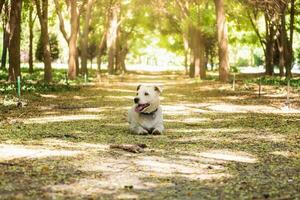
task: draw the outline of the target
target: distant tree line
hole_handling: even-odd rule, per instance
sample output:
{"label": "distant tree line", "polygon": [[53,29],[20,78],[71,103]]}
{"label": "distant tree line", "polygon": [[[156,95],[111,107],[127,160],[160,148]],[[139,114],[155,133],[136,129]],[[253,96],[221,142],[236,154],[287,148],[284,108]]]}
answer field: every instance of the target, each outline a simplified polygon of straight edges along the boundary
{"label": "distant tree line", "polygon": [[[238,31],[247,31],[253,33],[251,37],[246,35],[242,41],[250,45],[260,44],[264,54],[264,62],[267,75],[274,75],[274,66],[279,66],[281,76],[290,77],[294,59],[293,39],[295,31],[299,31],[299,0],[278,0],[270,1],[248,0],[230,0],[198,1],[172,0],[168,1],[160,0],[133,0],[129,1],[113,0],[106,0],[100,1],[90,0],[0,0],[1,19],[3,34],[3,43],[1,59],[1,69],[6,70],[6,60],[8,56],[8,80],[14,82],[17,76],[21,76],[20,64],[21,66],[20,54],[21,42],[27,38],[21,39],[21,28],[24,23],[28,24],[29,29],[28,46],[29,60],[29,72],[33,73],[33,55],[36,20],[38,20],[40,35],[37,45],[36,59],[44,63],[44,79],[47,83],[52,81],[52,63],[59,55],[59,45],[55,36],[49,32],[49,21],[53,20],[48,16],[55,16],[54,24],[59,24],[60,32],[68,46],[68,79],[74,79],[80,74],[88,74],[88,60],[97,57],[97,69],[100,74],[104,56],[107,60],[108,74],[126,73],[125,61],[129,51],[134,52],[143,42],[149,31],[159,31],[163,46],[174,52],[184,56],[186,70],[190,77],[199,77],[205,80],[208,63],[213,68],[217,63],[219,67],[219,81],[228,82],[230,73],[229,52],[229,44],[234,38],[238,38],[237,33],[228,34],[228,20]],[[261,30],[259,19],[265,21],[265,31]],[[175,42],[169,42],[168,37],[172,37]],[[22,20],[26,14],[26,21]],[[254,33],[256,39],[252,39]]]}

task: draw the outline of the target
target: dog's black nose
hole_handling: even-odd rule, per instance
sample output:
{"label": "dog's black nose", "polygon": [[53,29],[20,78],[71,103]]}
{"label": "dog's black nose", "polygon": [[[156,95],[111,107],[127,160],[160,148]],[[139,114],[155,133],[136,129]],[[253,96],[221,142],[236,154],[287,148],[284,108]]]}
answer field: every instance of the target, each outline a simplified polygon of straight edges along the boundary
{"label": "dog's black nose", "polygon": [[134,98],[134,103],[138,103],[140,99],[137,97]]}

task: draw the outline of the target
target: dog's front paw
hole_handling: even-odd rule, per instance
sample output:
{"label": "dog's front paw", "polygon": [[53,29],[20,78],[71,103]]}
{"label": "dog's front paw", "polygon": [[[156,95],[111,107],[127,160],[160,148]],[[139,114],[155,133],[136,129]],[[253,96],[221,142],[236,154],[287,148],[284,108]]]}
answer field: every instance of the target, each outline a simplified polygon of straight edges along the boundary
{"label": "dog's front paw", "polygon": [[148,133],[148,131],[142,128],[139,128],[137,132],[137,134],[142,135],[147,135]]}
{"label": "dog's front paw", "polygon": [[161,131],[157,130],[159,129],[154,129],[152,132],[153,135],[161,135],[162,134]]}

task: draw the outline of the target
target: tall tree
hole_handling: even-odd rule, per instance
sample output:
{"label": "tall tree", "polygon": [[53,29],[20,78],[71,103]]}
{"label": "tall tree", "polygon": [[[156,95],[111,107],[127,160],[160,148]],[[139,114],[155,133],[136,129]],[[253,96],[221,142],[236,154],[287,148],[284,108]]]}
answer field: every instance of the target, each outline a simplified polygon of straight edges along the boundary
{"label": "tall tree", "polygon": [[109,14],[109,27],[107,33],[107,38],[106,36],[107,42],[106,40],[108,52],[108,73],[110,74],[114,74],[115,72],[116,61],[117,49],[118,31],[120,24],[120,16],[121,6],[120,2],[116,2],[115,4],[110,7]]}
{"label": "tall tree", "polygon": [[[250,19],[255,31],[259,38],[264,50],[265,56],[266,75],[274,75],[274,65],[278,64],[280,69],[280,75],[283,75],[284,71],[283,72],[284,67],[286,72],[286,77],[290,77],[292,75],[291,72],[293,61],[293,35],[294,29],[295,7],[295,0],[290,0],[286,1],[280,0],[266,1],[246,0],[247,5],[252,5],[253,16],[258,16],[257,12],[262,12],[264,16],[265,21],[266,33],[264,39],[260,34],[259,30],[254,22],[253,18],[250,14]],[[286,23],[287,17],[289,13],[290,16],[289,23]],[[276,57],[279,57],[279,63],[275,63],[278,62]],[[278,52],[279,56],[276,56],[277,54]],[[286,25],[289,24],[289,26]]]}
{"label": "tall tree", "polygon": [[20,46],[21,20],[22,4],[22,0],[11,0],[11,5],[9,23],[10,36],[9,39],[9,78],[8,76],[9,81],[15,82],[18,76],[21,76],[20,63]]}
{"label": "tall tree", "polygon": [[32,3],[32,2],[27,3],[29,4],[29,10],[28,24],[29,28],[29,58],[28,62],[29,66],[29,73],[33,73],[33,44],[34,34],[33,30],[35,21],[37,15],[34,16],[34,7]]}
{"label": "tall tree", "polygon": [[185,41],[184,42],[185,53],[189,52],[189,56],[186,53],[185,57],[190,59],[189,70],[189,77],[199,77],[203,80],[206,76],[205,55],[204,41],[204,37],[205,33],[203,31],[201,27],[203,23],[200,16],[201,12],[200,7],[200,2],[193,2],[177,0],[175,2],[179,9],[182,27],[182,34]]}
{"label": "tall tree", "polygon": [[225,13],[224,4],[224,0],[215,0],[215,5],[217,20],[217,26],[218,42],[219,62],[219,77],[220,81],[225,82],[227,82],[229,78],[229,69],[230,71],[228,52],[228,47],[227,28],[226,17]]}
{"label": "tall tree", "polygon": [[36,7],[41,29],[41,33],[43,52],[44,72],[44,80],[47,82],[51,82],[52,80],[52,71],[51,60],[50,45],[49,41],[48,24],[48,0],[42,0],[42,2],[39,0],[35,0]]}
{"label": "tall tree", "polygon": [[89,40],[88,40],[90,29],[90,23],[91,19],[92,9],[94,2],[94,0],[88,0],[86,5],[85,12],[84,22],[83,31],[83,36],[81,48],[81,72],[84,76],[85,73],[87,76],[88,72],[87,64],[88,56],[88,52]]}
{"label": "tall tree", "polygon": [[8,1],[5,1],[4,4],[3,12],[1,12],[2,16],[2,20],[3,34],[2,51],[1,60],[1,68],[2,70],[6,70],[7,54],[8,47],[9,43],[9,36],[10,32],[9,28],[9,24],[10,6],[8,5]]}
{"label": "tall tree", "polygon": [[[4,5],[6,0],[0,0],[0,14],[3,14],[2,13],[2,9]],[[0,15],[0,16],[1,16],[2,15]]]}
{"label": "tall tree", "polygon": [[69,79],[75,79],[78,72],[78,62],[77,57],[78,59],[77,44],[77,40],[79,29],[79,22],[80,12],[84,4],[83,2],[80,7],[79,2],[78,0],[66,0],[66,3],[68,8],[70,19],[70,34],[68,35],[65,29],[64,20],[61,10],[61,7],[58,0],[54,0],[55,5],[60,24],[60,29],[64,37],[68,44],[69,50],[68,71],[68,75]]}

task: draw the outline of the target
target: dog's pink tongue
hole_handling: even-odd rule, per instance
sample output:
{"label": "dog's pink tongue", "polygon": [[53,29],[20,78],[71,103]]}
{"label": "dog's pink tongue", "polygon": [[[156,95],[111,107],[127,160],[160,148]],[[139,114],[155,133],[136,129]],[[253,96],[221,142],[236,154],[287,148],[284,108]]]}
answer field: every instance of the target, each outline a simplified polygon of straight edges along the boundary
{"label": "dog's pink tongue", "polygon": [[141,112],[143,109],[143,105],[138,105],[137,107],[136,105],[135,111],[137,112]]}

